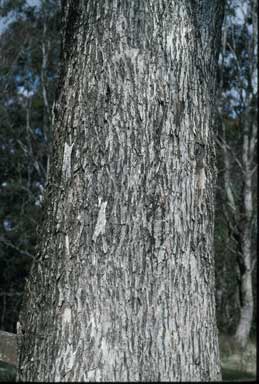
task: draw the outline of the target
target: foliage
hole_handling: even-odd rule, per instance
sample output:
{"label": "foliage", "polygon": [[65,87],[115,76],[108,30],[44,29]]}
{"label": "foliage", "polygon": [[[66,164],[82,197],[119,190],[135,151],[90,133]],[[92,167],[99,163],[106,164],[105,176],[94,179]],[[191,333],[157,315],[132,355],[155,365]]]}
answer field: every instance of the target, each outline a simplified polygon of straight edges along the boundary
{"label": "foliage", "polygon": [[[4,3],[1,9],[3,16],[14,9],[17,13],[1,37],[0,48],[0,116],[1,120],[0,131],[0,154],[2,161],[0,165],[0,197],[1,201],[0,212],[0,295],[1,328],[10,331],[14,331],[20,302],[26,277],[34,254],[37,241],[35,228],[40,223],[42,210],[41,209],[51,134],[50,113],[47,109],[42,87],[47,87],[47,98],[50,106],[54,97],[59,58],[59,48],[58,29],[59,11],[51,1],[44,1],[39,9],[26,6],[26,2],[8,2]],[[48,63],[43,68],[43,44],[45,44],[45,54]]]}

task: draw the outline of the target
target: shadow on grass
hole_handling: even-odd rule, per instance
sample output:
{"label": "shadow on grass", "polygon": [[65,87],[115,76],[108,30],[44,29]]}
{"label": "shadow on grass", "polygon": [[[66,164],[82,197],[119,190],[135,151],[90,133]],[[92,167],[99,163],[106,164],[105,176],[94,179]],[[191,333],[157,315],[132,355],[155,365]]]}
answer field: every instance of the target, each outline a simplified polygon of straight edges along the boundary
{"label": "shadow on grass", "polygon": [[246,372],[233,369],[226,368],[222,368],[222,377],[223,381],[255,381],[256,379],[255,375],[249,372]]}
{"label": "shadow on grass", "polygon": [[0,382],[14,382],[16,377],[16,367],[10,364],[3,362],[0,361]]}

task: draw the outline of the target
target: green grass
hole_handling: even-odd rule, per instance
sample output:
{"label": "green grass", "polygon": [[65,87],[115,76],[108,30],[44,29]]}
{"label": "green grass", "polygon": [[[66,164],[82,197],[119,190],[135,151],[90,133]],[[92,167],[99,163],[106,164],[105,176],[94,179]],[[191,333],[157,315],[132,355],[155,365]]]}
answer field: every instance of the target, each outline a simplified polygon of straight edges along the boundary
{"label": "green grass", "polygon": [[0,382],[13,382],[15,381],[16,373],[16,369],[14,366],[0,361]]}
{"label": "green grass", "polygon": [[253,381],[257,378],[256,377],[255,375],[251,373],[238,370],[234,369],[226,368],[222,368],[222,377],[223,381],[249,381],[249,380]]}
{"label": "green grass", "polygon": [[256,381],[256,344],[254,340],[250,340],[247,346],[245,351],[241,352],[236,345],[231,337],[227,335],[220,335],[220,348],[222,368],[222,377],[224,381]]}

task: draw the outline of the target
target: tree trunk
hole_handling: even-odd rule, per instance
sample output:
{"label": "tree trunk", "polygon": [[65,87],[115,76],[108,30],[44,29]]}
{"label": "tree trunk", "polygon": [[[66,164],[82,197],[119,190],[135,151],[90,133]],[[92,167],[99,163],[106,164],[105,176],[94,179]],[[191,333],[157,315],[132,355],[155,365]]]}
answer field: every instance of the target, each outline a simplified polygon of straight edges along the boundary
{"label": "tree trunk", "polygon": [[255,201],[253,188],[255,172],[257,168],[256,158],[257,134],[257,110],[253,101],[257,99],[257,90],[254,89],[253,74],[257,67],[257,55],[256,55],[258,43],[258,17],[257,19],[258,3],[254,0],[247,4],[251,7],[252,25],[252,37],[249,42],[247,49],[249,53],[249,68],[248,83],[246,93],[247,110],[242,121],[243,125],[243,136],[242,155],[243,175],[242,206],[241,225],[240,224],[241,231],[240,235],[241,243],[241,256],[239,259],[240,281],[240,318],[235,335],[235,339],[244,350],[246,346],[249,338],[252,325],[254,305],[252,277],[253,270],[255,265],[256,259],[253,260],[252,248],[253,246],[252,236],[253,232],[253,216],[255,211]]}
{"label": "tree trunk", "polygon": [[[244,178],[242,196],[242,207],[240,227],[240,238],[241,242],[240,246],[241,250],[238,260],[240,275],[240,285],[239,289],[240,293],[240,318],[235,335],[236,340],[243,350],[245,348],[248,341],[253,319],[253,309],[254,305],[253,300],[252,274],[253,270],[252,255],[252,223],[253,207],[252,184],[252,173],[254,154],[254,145],[251,141],[255,142],[256,138],[255,135],[251,135],[249,144],[249,133],[247,121],[249,121],[249,117],[248,115],[244,124],[242,160],[244,169]],[[253,129],[253,122],[251,122],[252,131]],[[251,149],[251,144],[252,144],[252,152]]]}
{"label": "tree trunk", "polygon": [[222,2],[157,1],[99,1],[65,0],[63,4],[64,29],[62,66],[56,103],[53,152],[46,196],[45,220],[42,226],[42,241],[27,284],[20,319],[18,380],[43,381],[200,381],[220,380],[221,376],[215,313],[213,240],[215,161],[212,108],[215,103],[215,83],[218,48],[222,18]]}

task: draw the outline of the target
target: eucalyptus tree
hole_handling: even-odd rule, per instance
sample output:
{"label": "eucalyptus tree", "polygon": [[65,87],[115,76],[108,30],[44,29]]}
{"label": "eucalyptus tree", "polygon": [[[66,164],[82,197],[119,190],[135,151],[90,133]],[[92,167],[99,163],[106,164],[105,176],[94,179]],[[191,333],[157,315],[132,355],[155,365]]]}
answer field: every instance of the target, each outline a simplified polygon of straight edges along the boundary
{"label": "eucalyptus tree", "polygon": [[[235,339],[242,348],[246,346],[252,325],[254,305],[254,293],[253,274],[256,263],[256,180],[256,172],[257,168],[256,157],[257,133],[256,115],[257,85],[257,1],[249,0],[245,2],[237,2],[229,4],[231,12],[225,19],[222,36],[221,87],[222,92],[220,113],[222,118],[222,127],[218,142],[221,151],[223,174],[221,192],[225,225],[230,235],[225,245],[224,258],[232,260],[232,268],[236,265],[236,282],[234,291],[238,292],[239,312],[236,317]],[[233,270],[231,270],[232,280],[233,286]]]}
{"label": "eucalyptus tree", "polygon": [[65,0],[62,5],[63,18],[62,61],[56,101],[53,110],[54,131],[48,183],[44,203],[45,218],[41,230],[41,241],[26,286],[23,305],[17,327],[19,350],[18,379],[22,381],[199,381],[220,380],[221,376],[215,313],[213,237],[215,168],[214,119],[217,61],[223,10],[222,1],[101,1]]}

